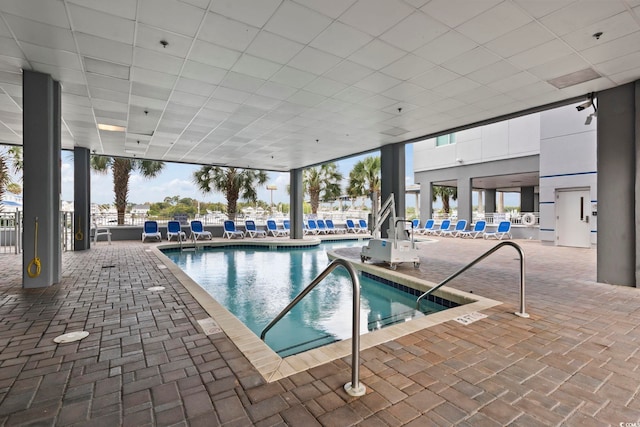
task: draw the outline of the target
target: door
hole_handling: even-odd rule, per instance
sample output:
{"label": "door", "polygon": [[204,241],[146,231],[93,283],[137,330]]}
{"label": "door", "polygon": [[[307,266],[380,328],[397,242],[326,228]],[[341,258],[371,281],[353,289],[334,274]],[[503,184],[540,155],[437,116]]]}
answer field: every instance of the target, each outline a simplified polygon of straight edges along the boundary
{"label": "door", "polygon": [[590,224],[591,206],[589,190],[562,190],[556,192],[556,211],[557,215],[556,226],[557,245],[564,246],[591,248]]}

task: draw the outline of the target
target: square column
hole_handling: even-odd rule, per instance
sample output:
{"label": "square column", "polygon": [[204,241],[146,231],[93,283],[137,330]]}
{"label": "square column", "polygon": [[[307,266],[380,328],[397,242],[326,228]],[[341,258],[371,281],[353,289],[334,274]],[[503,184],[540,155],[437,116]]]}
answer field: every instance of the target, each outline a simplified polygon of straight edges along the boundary
{"label": "square column", "polygon": [[495,213],[496,211],[496,190],[494,189],[485,189],[485,207],[484,212],[487,213]]}
{"label": "square column", "polygon": [[90,233],[91,227],[90,204],[90,153],[89,149],[80,147],[74,147],[74,218],[73,231],[74,251],[86,250],[90,248]]}
{"label": "square column", "polygon": [[534,212],[538,210],[535,204],[534,186],[527,186],[525,187],[521,187],[520,198],[520,212]]}
{"label": "square column", "polygon": [[[405,217],[405,198],[406,186],[405,177],[406,173],[405,166],[405,148],[403,144],[395,144],[382,147],[381,152],[381,203],[384,203],[390,194],[394,193],[396,215],[403,218]],[[383,237],[387,237],[387,230],[389,227],[388,219],[380,228]]]}
{"label": "square column", "polygon": [[458,220],[462,219],[466,219],[469,224],[472,220],[472,180],[468,177],[463,178],[459,178],[457,181],[457,210]]}
{"label": "square column", "polygon": [[433,186],[431,182],[420,182],[420,219],[423,224],[429,219],[433,218]]}
{"label": "square column", "polygon": [[294,169],[290,171],[290,216],[291,224],[290,239],[303,239],[303,169]]}
{"label": "square column", "polygon": [[24,168],[23,179],[24,183],[23,248],[23,288],[47,287],[59,282],[61,278],[61,231],[60,227],[61,157],[61,108],[60,85],[47,74],[25,70],[23,76],[23,146]]}

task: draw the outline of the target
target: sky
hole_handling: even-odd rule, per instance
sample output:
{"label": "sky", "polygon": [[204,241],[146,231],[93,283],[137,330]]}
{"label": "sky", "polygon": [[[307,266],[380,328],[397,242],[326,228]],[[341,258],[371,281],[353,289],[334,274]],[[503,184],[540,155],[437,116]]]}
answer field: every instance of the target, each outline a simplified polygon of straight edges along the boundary
{"label": "sky", "polygon": [[[174,163],[166,163],[164,169],[158,177],[151,179],[146,179],[134,171],[130,179],[128,202],[136,204],[150,203],[163,201],[165,197],[179,196],[183,198],[190,198],[205,202],[219,202],[226,203],[222,193],[215,192],[205,194],[199,191],[193,181],[193,172],[198,170],[200,166]],[[104,175],[91,171],[91,199],[93,203],[104,204],[110,204],[114,202],[113,184],[111,173]],[[71,152],[62,152],[62,201],[72,201],[74,197],[73,182],[74,178],[73,165],[73,157]],[[276,185],[278,189],[273,191],[273,203],[289,203],[289,196],[287,192],[287,187],[289,183],[289,173],[269,172],[269,179],[266,185]],[[354,157],[336,162],[339,170],[345,177],[343,188],[346,188],[348,175],[356,163],[369,155],[379,155],[379,152]],[[407,144],[405,149],[406,155],[406,185],[413,184],[413,144]],[[271,193],[264,187],[258,189],[258,198],[267,202],[271,201]],[[407,206],[415,206],[415,199],[412,195],[406,200]]]}

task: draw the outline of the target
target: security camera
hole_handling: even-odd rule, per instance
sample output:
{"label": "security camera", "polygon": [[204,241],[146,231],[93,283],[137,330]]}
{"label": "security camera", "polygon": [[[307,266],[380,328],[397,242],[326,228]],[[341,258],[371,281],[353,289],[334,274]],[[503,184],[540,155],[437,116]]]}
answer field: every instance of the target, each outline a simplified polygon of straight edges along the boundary
{"label": "security camera", "polygon": [[591,106],[592,102],[593,101],[589,100],[577,106],[576,107],[577,111],[581,111]]}

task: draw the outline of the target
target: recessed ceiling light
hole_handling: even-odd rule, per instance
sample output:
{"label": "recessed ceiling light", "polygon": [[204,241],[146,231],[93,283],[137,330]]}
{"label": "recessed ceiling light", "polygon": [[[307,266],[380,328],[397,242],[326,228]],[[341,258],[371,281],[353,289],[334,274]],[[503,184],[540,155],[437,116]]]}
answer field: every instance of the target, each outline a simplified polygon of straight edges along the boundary
{"label": "recessed ceiling light", "polygon": [[121,126],[104,124],[99,123],[98,125],[98,129],[101,130],[117,132],[125,132],[126,128]]}

